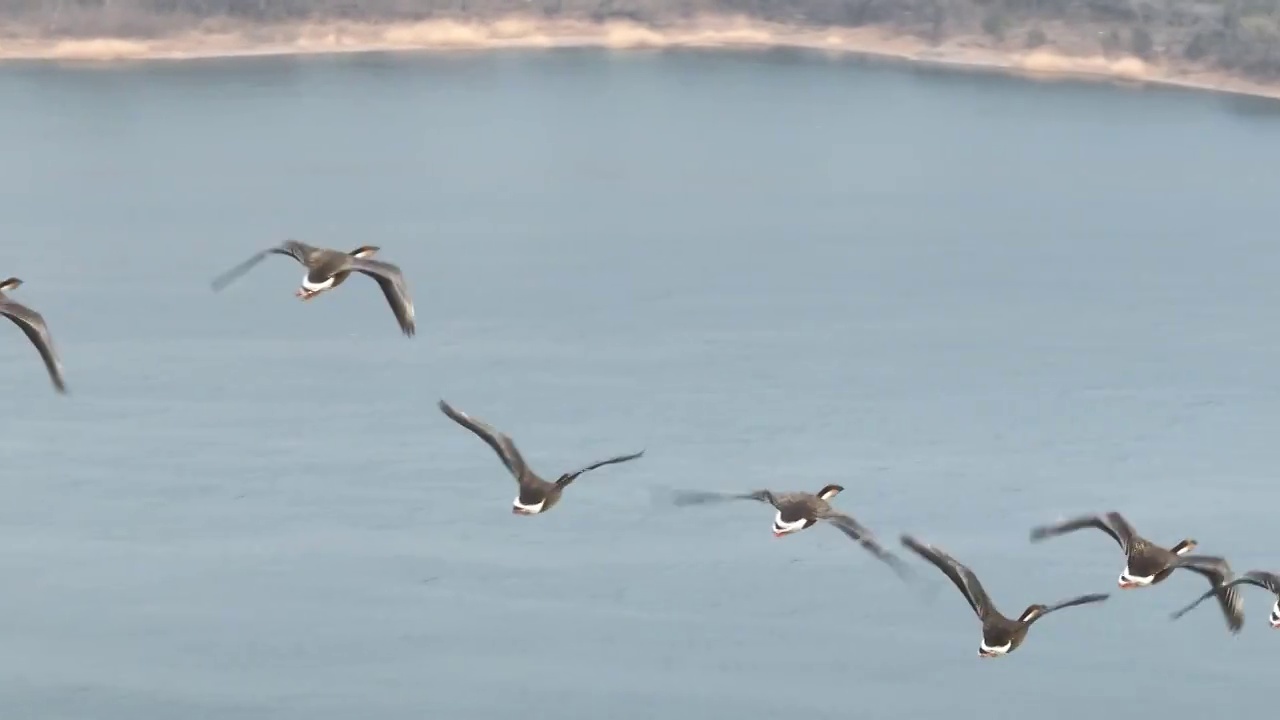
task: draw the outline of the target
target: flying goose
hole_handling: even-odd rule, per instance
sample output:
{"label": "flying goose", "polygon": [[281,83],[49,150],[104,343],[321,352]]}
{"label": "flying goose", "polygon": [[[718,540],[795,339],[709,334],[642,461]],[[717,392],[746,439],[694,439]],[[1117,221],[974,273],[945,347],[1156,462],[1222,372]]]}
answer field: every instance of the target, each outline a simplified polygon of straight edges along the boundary
{"label": "flying goose", "polygon": [[511,438],[488,425],[456,409],[441,399],[437,405],[444,414],[485,441],[497,454],[518,484],[519,492],[513,502],[512,513],[523,515],[534,515],[548,511],[559,501],[564,489],[580,475],[603,466],[638,459],[645,451],[599,461],[570,473],[563,474],[553,482],[544,480],[528,467]]}
{"label": "flying goose", "polygon": [[675,492],[673,499],[674,505],[683,506],[747,499],[770,504],[777,510],[773,520],[772,529],[775,537],[783,537],[811,527],[820,521],[828,522],[883,562],[889,565],[901,576],[906,577],[910,571],[901,560],[881,546],[870,531],[851,516],[836,510],[828,502],[845,489],[836,483],[825,486],[815,494],[804,492],[776,492],[766,489],[740,494],[684,490]]}
{"label": "flying goose", "polygon": [[1048,614],[1065,608],[1104,601],[1110,596],[1106,594],[1088,594],[1050,605],[1035,604],[1028,606],[1016,620],[1005,617],[996,608],[972,570],[935,546],[922,543],[908,535],[902,535],[901,542],[907,547],[941,570],[962,593],[982,623],[982,638],[978,652],[979,657],[988,658],[1004,656],[1014,651],[1024,642],[1030,627],[1036,620]]}
{"label": "flying goose", "polygon": [[1048,538],[1088,528],[1098,529],[1106,533],[1119,544],[1127,559],[1126,565],[1118,579],[1120,589],[1132,589],[1150,586],[1162,582],[1176,569],[1183,568],[1198,573],[1209,581],[1217,597],[1229,630],[1238,633],[1243,624],[1243,603],[1237,590],[1226,583],[1233,578],[1233,572],[1225,559],[1214,556],[1192,556],[1187,554],[1197,546],[1197,542],[1190,538],[1180,541],[1170,549],[1166,549],[1138,535],[1126,519],[1119,512],[1109,512],[1104,514],[1083,516],[1048,525],[1034,527],[1030,535],[1032,542],[1038,542]]}
{"label": "flying goose", "polygon": [[214,291],[219,291],[252,268],[269,255],[276,254],[290,256],[308,269],[296,293],[299,299],[306,301],[341,284],[352,271],[370,276],[378,283],[404,334],[411,337],[415,334],[414,307],[400,269],[392,264],[368,259],[380,249],[375,246],[363,246],[347,253],[326,248],[318,248],[290,239],[275,247],[264,250],[216,278],[212,284]]}

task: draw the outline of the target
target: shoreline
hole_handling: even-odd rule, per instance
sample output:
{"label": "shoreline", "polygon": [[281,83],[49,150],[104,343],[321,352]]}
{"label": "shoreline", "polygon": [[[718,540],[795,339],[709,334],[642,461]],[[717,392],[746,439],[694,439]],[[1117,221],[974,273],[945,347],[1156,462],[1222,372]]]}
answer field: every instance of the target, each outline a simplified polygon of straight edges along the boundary
{"label": "shoreline", "polygon": [[617,50],[672,49],[801,50],[902,62],[970,72],[983,71],[1041,79],[1068,79],[1168,87],[1280,100],[1280,83],[1262,83],[1206,68],[1147,63],[1136,57],[1083,56],[1045,47],[1017,51],[992,45],[986,37],[953,37],[934,46],[923,39],[879,27],[810,27],[782,25],[743,18],[712,18],[666,27],[649,26],[630,21],[597,22],[513,17],[494,21],[465,22],[446,20],[386,24],[343,22],[263,27],[211,27],[160,38],[16,39],[0,36],[0,64],[24,61],[84,65],[114,65],[119,63],[372,53],[468,52],[525,49],[590,48]]}

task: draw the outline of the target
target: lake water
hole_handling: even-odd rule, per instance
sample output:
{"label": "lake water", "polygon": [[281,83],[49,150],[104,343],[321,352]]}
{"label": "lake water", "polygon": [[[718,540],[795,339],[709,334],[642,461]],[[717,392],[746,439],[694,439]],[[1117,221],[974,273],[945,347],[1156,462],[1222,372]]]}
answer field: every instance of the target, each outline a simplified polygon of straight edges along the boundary
{"label": "lake water", "polygon": [[[562,52],[214,61],[101,68],[10,65],[0,68],[0,196],[4,274],[27,281],[14,296],[45,314],[64,360],[70,396],[57,397],[26,338],[6,322],[0,352],[7,419],[0,440],[0,716],[43,719],[656,718],[1077,718],[1083,707],[1180,719],[1269,710],[1280,635],[1267,627],[1268,593],[1245,587],[1246,627],[1233,638],[1212,601],[1175,624],[1167,616],[1207,586],[1188,572],[1148,591],[1116,592],[1123,556],[1107,536],[1090,530],[1032,546],[1029,527],[1078,513],[1119,509],[1158,543],[1193,537],[1240,569],[1280,569],[1275,540],[1280,422],[1280,248],[1275,233],[1280,117],[1267,106],[1208,95],[929,72],[788,54]],[[361,276],[308,304],[292,298],[303,269],[277,256],[217,295],[209,280],[254,252],[289,236],[342,250],[373,243],[404,270],[417,302],[418,336],[403,338],[375,285]],[[751,502],[677,509],[662,504],[662,488],[814,490],[833,481],[847,487],[837,501],[918,569],[926,585],[914,591],[830,526],[774,540],[771,508]],[[1113,592],[1108,603],[1046,617],[1012,657],[980,661],[978,620],[947,579],[897,545],[903,531],[939,545],[973,567],[1005,614],[1086,592]],[[439,397],[511,434],[535,469],[550,477],[603,457],[646,448],[644,459],[583,475],[547,516],[513,517],[515,486],[492,451],[435,409]]]}

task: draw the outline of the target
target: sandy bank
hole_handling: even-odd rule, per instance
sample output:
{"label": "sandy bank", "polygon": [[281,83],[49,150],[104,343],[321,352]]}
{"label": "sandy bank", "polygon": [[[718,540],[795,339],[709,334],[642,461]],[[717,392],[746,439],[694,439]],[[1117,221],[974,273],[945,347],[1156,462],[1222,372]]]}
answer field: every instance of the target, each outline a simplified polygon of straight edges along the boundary
{"label": "sandy bank", "polygon": [[893,59],[961,69],[994,71],[1051,78],[1063,77],[1156,84],[1280,99],[1280,84],[1264,84],[1203,68],[1150,64],[1134,57],[1111,58],[1070,54],[1050,48],[1022,51],[994,47],[983,37],[953,38],[938,45],[878,28],[812,28],[792,27],[739,18],[712,18],[673,27],[654,28],[624,21],[593,22],[515,18],[487,22],[436,21],[387,25],[348,23],[259,27],[242,30],[207,30],[154,39],[101,38],[93,39],[0,39],[0,60],[33,60],[100,63],[132,61],[373,52],[471,51],[500,49],[590,47],[617,49],[674,48],[792,48]]}

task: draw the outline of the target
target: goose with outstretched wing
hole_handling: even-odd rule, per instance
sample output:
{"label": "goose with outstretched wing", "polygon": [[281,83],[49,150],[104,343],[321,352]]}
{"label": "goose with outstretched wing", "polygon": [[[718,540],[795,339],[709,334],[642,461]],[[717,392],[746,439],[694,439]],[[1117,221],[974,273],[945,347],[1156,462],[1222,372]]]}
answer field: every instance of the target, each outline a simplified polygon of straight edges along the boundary
{"label": "goose with outstretched wing", "polygon": [[767,489],[744,493],[722,493],[692,490],[681,490],[674,493],[672,500],[677,507],[737,500],[753,500],[771,505],[776,509],[772,527],[774,537],[784,537],[813,526],[821,521],[827,522],[858,543],[875,557],[890,566],[900,577],[910,577],[910,570],[898,557],[884,548],[870,531],[851,516],[836,509],[828,502],[845,489],[839,484],[827,484],[816,493],[800,492],[777,492]]}
{"label": "goose with outstretched wing", "polygon": [[287,240],[278,246],[261,251],[218,277],[212,283],[213,290],[219,291],[254,267],[269,255],[277,254],[291,257],[308,269],[295,295],[304,302],[341,284],[354,271],[371,277],[378,283],[404,334],[411,337],[415,334],[414,306],[401,271],[396,265],[369,258],[380,249],[375,246],[363,246],[349,252],[316,247],[294,240]]}
{"label": "goose with outstretched wing", "polygon": [[1126,564],[1118,579],[1120,589],[1132,589],[1152,586],[1164,581],[1175,569],[1187,569],[1207,579],[1217,597],[1229,630],[1234,633],[1239,631],[1243,625],[1243,602],[1235,588],[1226,585],[1234,576],[1226,559],[1215,556],[1194,556],[1187,554],[1197,546],[1197,540],[1185,538],[1167,549],[1139,535],[1128,521],[1118,512],[1111,511],[1104,514],[1081,516],[1033,528],[1030,534],[1032,543],[1084,529],[1099,529],[1116,541],[1126,556]]}
{"label": "goose with outstretched wing", "polygon": [[943,572],[961,592],[976,614],[982,625],[982,638],[978,652],[979,657],[988,658],[1001,657],[1014,651],[1023,643],[1032,624],[1045,615],[1066,608],[1105,601],[1108,594],[1091,594],[1079,596],[1050,605],[1034,604],[1027,607],[1017,619],[1008,618],[998,611],[973,571],[936,546],[923,543],[909,535],[903,535],[900,542]]}
{"label": "goose with outstretched wing", "polygon": [[598,461],[577,470],[560,475],[554,482],[545,480],[530,469],[511,438],[479,420],[455,408],[441,398],[437,405],[445,415],[480,438],[493,449],[518,484],[519,490],[512,507],[512,514],[534,515],[546,512],[558,503],[565,488],[582,474],[607,465],[630,461],[642,457],[644,451]]}

